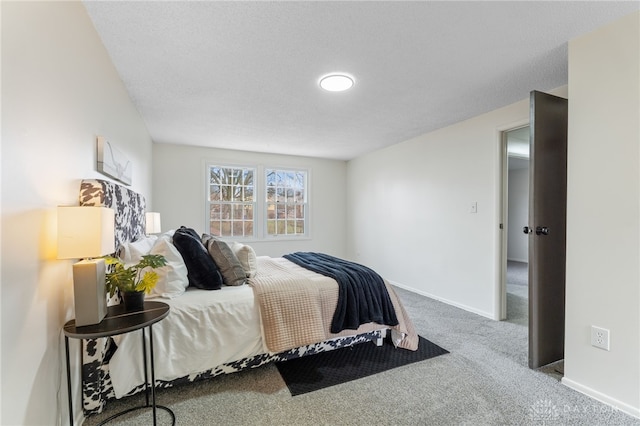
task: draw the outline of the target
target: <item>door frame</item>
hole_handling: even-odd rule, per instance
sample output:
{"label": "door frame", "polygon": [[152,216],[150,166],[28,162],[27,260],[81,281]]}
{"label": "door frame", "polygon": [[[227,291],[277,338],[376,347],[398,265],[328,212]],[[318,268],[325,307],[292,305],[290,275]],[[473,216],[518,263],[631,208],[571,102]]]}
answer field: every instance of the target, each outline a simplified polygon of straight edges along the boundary
{"label": "door frame", "polygon": [[507,316],[506,276],[507,262],[508,226],[508,162],[507,141],[506,134],[510,131],[519,129],[530,125],[530,119],[526,118],[497,128],[497,144],[499,176],[498,185],[498,234],[497,279],[498,280],[494,297],[495,308],[494,315],[497,320],[505,320]]}

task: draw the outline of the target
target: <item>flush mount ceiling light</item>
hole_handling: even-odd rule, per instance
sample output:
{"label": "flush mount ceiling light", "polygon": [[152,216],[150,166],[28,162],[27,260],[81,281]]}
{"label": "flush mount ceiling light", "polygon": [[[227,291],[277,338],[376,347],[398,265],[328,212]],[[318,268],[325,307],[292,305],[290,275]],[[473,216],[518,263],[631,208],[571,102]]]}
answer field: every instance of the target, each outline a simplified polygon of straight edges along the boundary
{"label": "flush mount ceiling light", "polygon": [[354,81],[352,77],[348,75],[340,73],[334,73],[322,77],[319,82],[320,87],[327,91],[336,92],[344,91],[350,89],[354,85]]}

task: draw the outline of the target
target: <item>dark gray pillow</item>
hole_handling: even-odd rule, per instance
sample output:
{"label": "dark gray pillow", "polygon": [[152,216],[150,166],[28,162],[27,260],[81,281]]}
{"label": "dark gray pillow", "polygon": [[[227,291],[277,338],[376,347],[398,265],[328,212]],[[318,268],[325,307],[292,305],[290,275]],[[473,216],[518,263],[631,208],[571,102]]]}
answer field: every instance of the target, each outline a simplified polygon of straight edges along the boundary
{"label": "dark gray pillow", "polygon": [[189,285],[198,288],[208,290],[217,290],[221,288],[223,283],[223,278],[218,268],[206,249],[197,233],[193,229],[182,226],[173,234],[173,243],[182,256],[186,266]]}
{"label": "dark gray pillow", "polygon": [[226,242],[208,234],[202,235],[202,241],[214,261],[219,269],[222,275],[224,283],[229,286],[239,286],[245,284],[246,280],[246,274],[238,258]]}

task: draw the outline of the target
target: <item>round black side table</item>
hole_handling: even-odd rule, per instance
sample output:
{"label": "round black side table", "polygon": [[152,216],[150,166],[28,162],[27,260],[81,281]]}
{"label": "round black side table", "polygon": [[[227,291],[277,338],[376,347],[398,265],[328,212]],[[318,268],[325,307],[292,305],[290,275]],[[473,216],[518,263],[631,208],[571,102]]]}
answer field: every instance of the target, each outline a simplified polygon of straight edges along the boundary
{"label": "round black side table", "polygon": [[[175,425],[175,414],[168,408],[156,404],[155,391],[155,381],[152,325],[166,317],[169,313],[169,305],[161,302],[145,301],[143,309],[138,311],[126,312],[123,305],[110,306],[106,316],[99,324],[82,326],[75,326],[75,319],[68,321],[64,326],[68,397],[70,425],[73,426],[72,392],[69,353],[69,338],[84,339],[94,339],[128,333],[140,329],[142,330],[143,359],[145,384],[146,405],[134,407],[119,413],[117,413],[100,423],[101,425],[129,412],[141,409],[152,408],[153,412],[154,425],[156,425],[156,409],[162,409],[168,412],[172,419],[172,425]],[[147,360],[147,354],[145,330],[148,326],[150,335],[149,342],[149,351],[151,382],[149,387]],[[148,398],[151,393],[151,404]]]}

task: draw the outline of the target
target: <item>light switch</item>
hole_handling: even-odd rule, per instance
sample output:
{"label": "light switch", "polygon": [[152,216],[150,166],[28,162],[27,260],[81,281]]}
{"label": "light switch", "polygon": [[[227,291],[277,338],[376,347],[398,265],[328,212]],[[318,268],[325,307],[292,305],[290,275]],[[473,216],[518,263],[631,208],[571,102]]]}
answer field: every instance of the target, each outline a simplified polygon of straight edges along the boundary
{"label": "light switch", "polygon": [[477,202],[472,202],[471,204],[470,213],[477,213]]}

